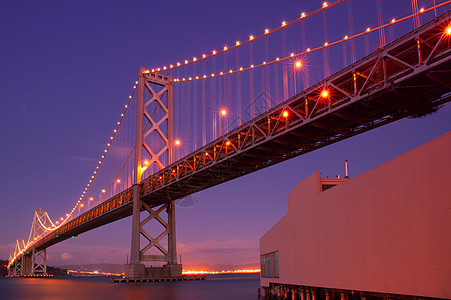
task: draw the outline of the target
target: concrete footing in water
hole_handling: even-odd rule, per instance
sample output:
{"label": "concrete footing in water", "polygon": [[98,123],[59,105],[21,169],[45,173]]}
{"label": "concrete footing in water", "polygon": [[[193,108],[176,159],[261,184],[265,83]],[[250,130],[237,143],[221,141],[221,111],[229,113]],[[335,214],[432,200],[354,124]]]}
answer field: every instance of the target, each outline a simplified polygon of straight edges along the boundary
{"label": "concrete footing in water", "polygon": [[185,281],[205,280],[206,276],[202,275],[202,276],[193,275],[189,275],[189,276],[176,277],[170,278],[171,277],[161,278],[136,278],[132,279],[128,278],[117,278],[113,279],[113,283],[129,283],[150,282],[164,282]]}
{"label": "concrete footing in water", "polygon": [[182,264],[168,264],[161,267],[146,267],[142,264],[126,264],[125,267],[125,278],[130,279],[147,279],[178,278],[182,277]]}

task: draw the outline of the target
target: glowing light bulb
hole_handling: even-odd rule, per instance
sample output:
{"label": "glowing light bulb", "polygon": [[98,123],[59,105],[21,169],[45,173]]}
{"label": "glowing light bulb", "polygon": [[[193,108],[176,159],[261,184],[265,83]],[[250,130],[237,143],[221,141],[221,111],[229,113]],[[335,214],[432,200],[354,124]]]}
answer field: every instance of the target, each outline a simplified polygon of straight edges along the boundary
{"label": "glowing light bulb", "polygon": [[216,55],[216,50],[213,50],[212,53],[214,55]]}
{"label": "glowing light bulb", "polygon": [[180,66],[181,65],[180,62],[177,62],[177,66]]}
{"label": "glowing light bulb", "polygon": [[328,46],[328,42],[325,42],[324,46]]}
{"label": "glowing light bulb", "polygon": [[269,32],[269,29],[265,29],[265,34],[269,34],[270,30]]}
{"label": "glowing light bulb", "polygon": [[329,97],[329,91],[324,89],[321,93],[321,97],[325,98]]}
{"label": "glowing light bulb", "polygon": [[451,26],[448,26],[445,31],[447,35],[451,35]]}
{"label": "glowing light bulb", "polygon": [[420,11],[420,13],[423,13],[424,12],[424,8],[421,8]]}
{"label": "glowing light bulb", "polygon": [[283,21],[282,23],[282,27],[286,26],[286,21]]}
{"label": "glowing light bulb", "polygon": [[172,63],[170,66],[171,70],[173,67]]}
{"label": "glowing light bulb", "polygon": [[252,35],[248,38],[251,40],[255,39],[254,38],[254,36]]}
{"label": "glowing light bulb", "polygon": [[81,204],[80,207],[84,207],[84,204]]}
{"label": "glowing light bulb", "polygon": [[65,218],[61,217],[60,220],[63,221],[64,219]]}
{"label": "glowing light bulb", "polygon": [[226,145],[230,145],[230,141],[228,141],[227,140]]}
{"label": "glowing light bulb", "polygon": [[296,61],[295,66],[298,68],[302,67],[302,62],[300,61]]}
{"label": "glowing light bulb", "polygon": [[239,70],[242,71],[243,69],[241,66]]}
{"label": "glowing light bulb", "polygon": [[346,41],[348,38],[347,34],[344,38]]}
{"label": "glowing light bulb", "polygon": [[305,16],[305,12],[302,12],[301,14],[301,18],[304,18]]}
{"label": "glowing light bulb", "polygon": [[285,109],[282,113],[282,116],[286,118],[289,116],[289,112],[286,110]]}
{"label": "glowing light bulb", "polygon": [[206,54],[204,54],[203,53],[202,58],[206,58]]}
{"label": "glowing light bulb", "polygon": [[226,46],[224,46],[224,51],[227,51],[228,49],[228,47]]}
{"label": "glowing light bulb", "polygon": [[175,142],[175,146],[176,144],[177,146],[181,144],[181,141],[177,139]]}
{"label": "glowing light bulb", "polygon": [[254,65],[252,63],[251,68],[254,68]]}
{"label": "glowing light bulb", "polygon": [[193,60],[194,62],[198,60],[197,59],[196,57],[193,57]]}
{"label": "glowing light bulb", "polygon": [[165,66],[164,65],[163,70],[166,70],[168,68]]}
{"label": "glowing light bulb", "polygon": [[227,115],[227,111],[224,109],[223,108],[220,112],[222,116],[223,116]]}
{"label": "glowing light bulb", "polygon": [[93,201],[93,197],[90,197],[89,200],[92,201]]}
{"label": "glowing light bulb", "polygon": [[393,18],[391,21],[391,23],[395,23],[396,20]]}
{"label": "glowing light bulb", "polygon": [[106,192],[105,189],[102,189],[102,193],[105,193]]}
{"label": "glowing light bulb", "polygon": [[116,182],[119,183],[122,181],[119,179],[118,178]]}
{"label": "glowing light bulb", "polygon": [[148,165],[149,163],[149,161],[145,160],[144,163],[144,165]]}
{"label": "glowing light bulb", "polygon": [[366,30],[366,32],[369,32],[370,30],[369,26]]}
{"label": "glowing light bulb", "polygon": [[310,48],[307,48],[307,52],[310,52]]}
{"label": "glowing light bulb", "polygon": [[328,3],[327,2],[323,2],[323,6],[322,7],[324,8],[328,6]]}

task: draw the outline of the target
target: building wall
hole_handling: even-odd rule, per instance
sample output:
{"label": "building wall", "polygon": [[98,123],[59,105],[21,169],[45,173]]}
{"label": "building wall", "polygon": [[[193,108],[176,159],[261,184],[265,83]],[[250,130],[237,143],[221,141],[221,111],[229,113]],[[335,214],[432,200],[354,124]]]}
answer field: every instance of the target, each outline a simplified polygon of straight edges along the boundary
{"label": "building wall", "polygon": [[288,196],[288,213],[260,239],[260,255],[279,250],[279,278],[261,278],[261,286],[268,286],[269,282],[308,286],[445,298],[451,298],[451,132],[442,136],[397,158],[321,193],[319,172],[313,174],[298,184]]}

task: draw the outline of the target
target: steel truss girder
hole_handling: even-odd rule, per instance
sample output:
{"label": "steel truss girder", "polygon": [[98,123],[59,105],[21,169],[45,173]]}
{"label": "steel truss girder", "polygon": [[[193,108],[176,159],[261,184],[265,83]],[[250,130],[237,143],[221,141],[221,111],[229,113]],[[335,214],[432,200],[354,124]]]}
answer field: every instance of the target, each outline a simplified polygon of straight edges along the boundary
{"label": "steel truss girder", "polygon": [[[210,172],[219,165],[250,152],[264,144],[288,134],[295,133],[301,128],[305,128],[304,132],[317,132],[312,137],[316,142],[309,142],[307,146],[302,147],[277,159],[267,159],[264,163],[256,165],[255,170],[309,151],[319,147],[407,116],[419,116],[433,112],[437,107],[431,102],[425,102],[422,107],[417,106],[419,99],[398,99],[400,109],[388,106],[389,102],[376,102],[375,98],[390,92],[409,80],[415,83],[415,77],[435,68],[449,63],[450,57],[449,47],[445,42],[445,34],[443,30],[449,22],[451,12],[448,12],[418,29],[412,32],[343,70],[276,106],[267,112],[235,129],[164,169],[148,177],[143,181],[142,196],[158,203],[157,197],[168,196],[175,197],[184,196],[183,192],[176,195],[169,191],[171,186],[179,187],[187,182],[194,181],[189,177],[194,177],[201,173]],[[373,102],[386,108],[378,110],[372,108],[365,114],[352,121],[347,120],[346,109]],[[436,86],[430,89],[419,88],[425,93],[436,90],[439,94],[447,88],[435,79]],[[328,102],[321,98],[321,91],[327,87],[331,96]],[[335,118],[335,123],[327,124],[323,122],[329,118]],[[204,184],[193,191],[212,186],[209,184]],[[288,111],[290,118],[284,118],[282,113]],[[190,186],[186,193],[192,192],[194,187]],[[446,72],[449,77],[451,71],[447,68]],[[235,177],[241,176],[238,171]],[[394,97],[388,93],[386,97]],[[340,128],[334,127],[338,123]],[[422,56],[428,59],[422,60]]]}

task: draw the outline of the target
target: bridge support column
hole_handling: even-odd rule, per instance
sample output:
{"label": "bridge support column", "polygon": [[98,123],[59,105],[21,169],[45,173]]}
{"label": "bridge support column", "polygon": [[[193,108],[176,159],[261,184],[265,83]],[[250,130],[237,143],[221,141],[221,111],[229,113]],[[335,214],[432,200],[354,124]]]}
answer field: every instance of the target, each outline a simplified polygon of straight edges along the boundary
{"label": "bridge support column", "polygon": [[11,264],[8,268],[8,277],[13,277],[14,275],[15,263]]}
{"label": "bridge support column", "polygon": [[22,275],[28,275],[32,274],[32,256],[28,255],[24,255],[22,258]]}
{"label": "bridge support column", "polygon": [[23,257],[20,257],[16,259],[14,266],[14,276],[21,276],[23,275],[22,271],[23,261]]}
{"label": "bridge support column", "polygon": [[[174,162],[173,141],[173,88],[172,77],[148,71],[141,68],[139,72],[138,82],[137,113],[135,150],[135,185],[133,191],[133,214],[130,262],[126,267],[125,277],[130,278],[156,278],[181,277],[182,266],[177,264],[176,241],[175,214],[174,200],[168,198],[163,205],[149,202],[141,197],[141,178],[146,171],[150,174]],[[163,232],[154,236],[143,227],[153,219],[163,227]],[[153,135],[158,138],[162,148],[146,142],[146,138]],[[146,268],[143,262],[151,262],[159,264],[167,263],[161,267],[154,267]],[[140,245],[142,236],[146,241],[148,245]],[[149,214],[141,221],[141,212]],[[167,238],[167,247],[162,243],[163,238]],[[162,217],[161,213],[167,213],[167,218]],[[143,124],[145,119],[148,124]],[[150,255],[149,251],[155,252]]]}
{"label": "bridge support column", "polygon": [[33,249],[31,259],[31,268],[32,266],[31,274],[40,274],[47,275],[47,268],[46,253],[46,249],[40,250],[41,251],[36,251],[34,247]]}

